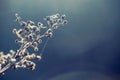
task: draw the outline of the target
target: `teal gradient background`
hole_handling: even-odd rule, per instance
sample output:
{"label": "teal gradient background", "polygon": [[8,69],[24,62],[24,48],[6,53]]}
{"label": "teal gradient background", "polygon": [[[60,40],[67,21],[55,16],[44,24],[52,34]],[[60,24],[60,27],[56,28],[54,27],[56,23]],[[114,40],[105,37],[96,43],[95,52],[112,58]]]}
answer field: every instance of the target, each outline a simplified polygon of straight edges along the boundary
{"label": "teal gradient background", "polygon": [[[24,69],[19,69],[14,71],[13,69],[8,70],[5,74],[0,76],[0,80],[120,80],[120,4],[119,6],[120,1],[118,0],[0,0],[0,51],[4,51],[5,53],[9,52],[10,49],[17,50],[19,47],[19,45],[15,44],[14,41],[17,37],[13,34],[12,33],[12,29],[15,28],[19,28],[18,24],[14,22],[15,18],[14,14],[17,13],[21,16],[23,20],[31,20],[35,22],[36,24],[39,20],[45,24],[43,25],[47,25],[47,23],[42,19],[46,16],[57,13],[64,14],[66,14],[68,22],[68,24],[56,30],[53,38],[49,40],[46,49],[44,53],[43,58],[40,62],[35,60],[36,64],[36,69],[33,71],[28,70]],[[39,48],[41,51],[41,44]],[[39,50],[38,55],[40,52]]]}

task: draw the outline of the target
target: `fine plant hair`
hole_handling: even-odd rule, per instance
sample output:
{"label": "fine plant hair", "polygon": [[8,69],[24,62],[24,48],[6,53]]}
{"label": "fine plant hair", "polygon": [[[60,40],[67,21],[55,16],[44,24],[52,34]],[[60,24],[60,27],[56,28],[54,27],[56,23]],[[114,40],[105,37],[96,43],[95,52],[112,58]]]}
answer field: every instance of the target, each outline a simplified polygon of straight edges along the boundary
{"label": "fine plant hair", "polygon": [[[20,68],[24,68],[32,70],[34,70],[36,65],[35,62],[34,62],[31,60],[36,59],[40,61],[42,58],[43,53],[47,44],[48,40],[53,37],[54,30],[58,29],[61,26],[65,26],[63,25],[67,24],[67,20],[65,18],[67,17],[64,15],[56,14],[48,16],[47,16],[43,19],[47,22],[48,26],[44,26],[41,22],[38,22],[36,26],[35,24],[36,23],[30,20],[24,21],[23,21],[20,16],[19,16],[17,12],[15,15],[16,19],[15,21],[19,23],[20,27],[20,29],[18,29],[14,28],[13,30],[13,34],[14,34],[18,37],[15,41],[15,43],[19,44],[20,46],[20,48],[15,51],[16,50],[10,50],[9,53],[5,54],[4,52],[0,52],[0,74],[2,74],[7,70],[11,68],[16,69]],[[46,38],[44,45],[41,50],[41,53],[37,54],[37,51],[39,50],[39,46],[43,41],[41,40],[45,40],[45,39],[42,38]],[[34,49],[34,53],[30,52],[29,49],[31,47]]]}

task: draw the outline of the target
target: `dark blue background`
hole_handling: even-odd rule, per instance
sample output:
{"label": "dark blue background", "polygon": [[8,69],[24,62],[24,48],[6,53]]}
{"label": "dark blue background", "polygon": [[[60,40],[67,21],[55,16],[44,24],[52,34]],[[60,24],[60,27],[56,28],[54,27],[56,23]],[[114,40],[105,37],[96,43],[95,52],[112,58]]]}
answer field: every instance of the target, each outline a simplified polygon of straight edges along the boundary
{"label": "dark blue background", "polygon": [[[36,60],[36,69],[33,71],[28,70],[24,69],[13,70],[11,69],[6,72],[5,75],[0,76],[0,80],[120,80],[120,9],[119,0],[0,0],[0,51],[4,51],[5,53],[9,52],[10,49],[16,50],[20,47],[18,45],[14,43],[14,41],[17,37],[13,34],[12,33],[12,29],[15,28],[19,28],[18,24],[14,22],[15,17],[13,15],[17,12],[24,20],[32,20],[36,22],[40,21],[47,25],[43,18],[48,15],[55,14],[55,13],[66,14],[69,22],[65,27],[62,27],[55,31],[54,38],[50,39],[47,45],[46,49],[44,53],[43,58],[40,62]],[[41,46],[40,49],[41,51]]]}

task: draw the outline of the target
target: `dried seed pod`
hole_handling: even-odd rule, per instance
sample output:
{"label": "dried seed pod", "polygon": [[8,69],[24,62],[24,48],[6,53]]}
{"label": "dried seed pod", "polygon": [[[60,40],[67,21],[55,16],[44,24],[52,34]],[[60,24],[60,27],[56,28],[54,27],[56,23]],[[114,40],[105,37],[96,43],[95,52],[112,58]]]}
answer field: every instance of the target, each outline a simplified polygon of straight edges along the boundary
{"label": "dried seed pod", "polygon": [[61,19],[65,19],[66,17],[66,15],[62,15],[61,18]]}

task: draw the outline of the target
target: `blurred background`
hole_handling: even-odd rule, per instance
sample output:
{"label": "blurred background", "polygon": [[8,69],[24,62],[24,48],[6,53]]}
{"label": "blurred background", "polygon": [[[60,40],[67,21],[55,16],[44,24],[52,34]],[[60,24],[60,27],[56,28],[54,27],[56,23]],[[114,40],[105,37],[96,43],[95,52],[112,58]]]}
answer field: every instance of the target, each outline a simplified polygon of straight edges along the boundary
{"label": "blurred background", "polygon": [[[10,49],[17,50],[19,47],[19,45],[14,43],[14,41],[17,37],[13,34],[12,33],[12,29],[15,28],[19,28],[18,24],[14,22],[15,18],[14,14],[17,13],[21,16],[23,20],[31,20],[36,22],[40,21],[44,23],[44,26],[48,24],[42,19],[46,16],[58,13],[62,14],[66,14],[68,22],[68,24],[63,27],[61,27],[55,31],[54,37],[51,39],[49,41],[43,55],[43,59],[40,61],[35,61],[36,63],[36,70],[32,71],[25,69],[19,69],[14,71],[13,69],[8,70],[5,74],[0,76],[0,80],[120,80],[120,9],[119,0],[0,0],[0,51],[5,51],[3,52],[8,53]],[[41,52],[40,51],[37,53],[39,54]],[[38,49],[41,50],[41,46],[40,49]]]}

